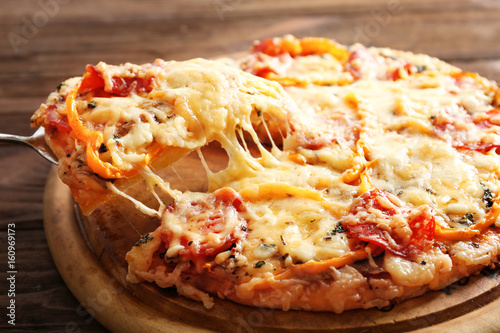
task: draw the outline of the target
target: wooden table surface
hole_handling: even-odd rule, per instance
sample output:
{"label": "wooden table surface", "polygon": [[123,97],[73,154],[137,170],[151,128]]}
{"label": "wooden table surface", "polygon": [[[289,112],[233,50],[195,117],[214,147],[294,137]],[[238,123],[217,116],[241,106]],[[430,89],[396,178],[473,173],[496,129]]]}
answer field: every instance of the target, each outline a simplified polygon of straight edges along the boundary
{"label": "wooden table surface", "polygon": [[[298,36],[322,36],[336,39],[346,45],[356,42],[431,54],[469,71],[474,71],[500,82],[500,1],[490,0],[317,0],[179,0],[171,1],[149,0],[141,1],[2,0],[0,4],[0,133],[30,134],[29,117],[64,78],[82,74],[86,65],[104,61],[115,64],[126,62],[145,63],[158,58],[181,60],[197,57],[208,57],[246,50],[253,40],[290,33]],[[104,328],[92,317],[93,308],[86,310],[72,295],[63,282],[53,262],[45,238],[42,221],[44,186],[51,165],[29,149],[18,146],[0,144],[0,330],[27,332],[35,331],[56,332],[105,332]],[[8,225],[15,228],[15,284],[9,284],[8,243]],[[15,299],[15,326],[9,325],[6,307]],[[15,285],[15,296],[9,294],[10,287]]]}

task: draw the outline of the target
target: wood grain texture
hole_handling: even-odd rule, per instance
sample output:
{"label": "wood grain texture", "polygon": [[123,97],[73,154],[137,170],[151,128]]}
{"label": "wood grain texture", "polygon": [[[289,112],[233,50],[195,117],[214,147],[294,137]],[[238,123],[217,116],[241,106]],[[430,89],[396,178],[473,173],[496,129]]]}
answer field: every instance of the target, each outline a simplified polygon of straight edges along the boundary
{"label": "wood grain texture", "polygon": [[[139,63],[150,62],[157,57],[180,60],[196,57],[208,57],[245,50],[253,40],[288,33],[331,37],[348,44],[358,41],[377,46],[385,46],[430,54],[444,59],[467,70],[476,71],[489,78],[500,81],[500,2],[493,0],[355,0],[351,1],[331,0],[273,0],[223,0],[125,1],[17,0],[0,1],[0,132],[26,135],[34,132],[29,127],[30,115],[62,80],[82,73],[86,64],[103,60],[112,63],[132,62]],[[104,330],[71,294],[60,277],[51,259],[42,227],[42,197],[49,165],[35,153],[23,147],[0,145],[0,256],[2,264],[0,284],[0,330],[23,332],[42,330],[48,332],[98,332]],[[8,223],[15,223],[18,273],[16,283],[17,326],[13,327],[6,323],[6,245]],[[40,4],[58,3],[58,9],[51,12]],[[35,33],[26,27],[39,19]]]}

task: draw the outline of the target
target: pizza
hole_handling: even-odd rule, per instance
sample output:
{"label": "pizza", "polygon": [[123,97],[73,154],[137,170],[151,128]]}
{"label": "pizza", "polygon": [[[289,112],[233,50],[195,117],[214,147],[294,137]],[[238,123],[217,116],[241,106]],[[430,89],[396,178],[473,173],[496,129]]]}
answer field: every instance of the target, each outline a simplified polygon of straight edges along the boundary
{"label": "pizza", "polygon": [[[201,302],[210,310],[216,297],[252,306],[340,313],[355,308],[379,308],[444,287],[497,263],[500,252],[499,217],[500,157],[500,91],[496,83],[426,55],[359,45],[346,46],[329,39],[286,36],[256,42],[248,52],[228,59],[175,61],[157,60],[151,64],[88,65],[83,76],[64,81],[32,117],[32,125],[45,127],[46,140],[59,158],[59,175],[72,191],[84,214],[89,214],[103,202],[118,196],[125,198],[141,212],[154,218],[158,226],[129,246],[127,280],[132,283],[154,283],[163,288],[175,287],[179,294]],[[173,188],[158,172],[192,152],[198,153],[208,181],[208,191],[195,192]],[[214,170],[206,163],[202,147],[216,142],[229,160],[223,169]],[[140,180],[156,203],[152,205],[127,193],[127,188]]]}

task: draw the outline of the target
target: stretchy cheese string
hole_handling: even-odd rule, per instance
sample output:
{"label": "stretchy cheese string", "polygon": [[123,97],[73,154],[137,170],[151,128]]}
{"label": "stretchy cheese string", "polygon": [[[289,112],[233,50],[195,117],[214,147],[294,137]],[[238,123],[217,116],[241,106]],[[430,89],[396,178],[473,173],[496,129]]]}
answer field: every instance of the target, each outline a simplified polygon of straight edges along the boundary
{"label": "stretchy cheese string", "polygon": [[[119,168],[107,162],[101,161],[99,154],[99,149],[104,140],[102,132],[91,130],[89,128],[85,127],[78,113],[76,106],[76,97],[80,91],[81,81],[68,95],[66,99],[66,107],[68,122],[73,131],[73,132],[77,139],[86,143],[86,151],[87,163],[91,170],[103,178],[110,179],[127,178],[137,173],[137,171],[130,163],[127,168]],[[145,166],[149,164],[151,160],[161,152],[161,146],[155,142],[150,148],[149,152],[144,154],[144,159],[136,166]]]}

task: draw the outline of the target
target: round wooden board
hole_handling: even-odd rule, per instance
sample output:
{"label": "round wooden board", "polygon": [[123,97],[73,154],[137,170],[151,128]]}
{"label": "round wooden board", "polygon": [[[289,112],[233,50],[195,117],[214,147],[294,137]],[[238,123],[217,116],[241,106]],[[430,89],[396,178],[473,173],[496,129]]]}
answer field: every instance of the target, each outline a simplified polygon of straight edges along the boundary
{"label": "round wooden board", "polygon": [[[457,330],[471,332],[500,332],[500,277],[498,271],[486,271],[467,279],[468,283],[454,284],[445,290],[428,292],[422,296],[402,302],[385,311],[375,309],[348,311],[342,314],[273,310],[248,307],[225,300],[216,299],[214,309],[206,310],[201,303],[179,296],[174,289],[161,289],[151,283],[131,284],[126,281],[127,266],[124,258],[126,253],[143,234],[154,230],[159,222],[141,214],[131,204],[120,198],[104,204],[88,217],[82,217],[74,203],[69,189],[60,181],[55,168],[50,173],[46,187],[44,206],[45,231],[50,249],[58,269],[69,288],[90,314],[111,331],[122,332],[268,332],[387,332],[409,331],[430,332]],[[177,186],[194,190],[203,190],[205,186],[197,156],[191,154],[174,165],[175,172],[163,174],[167,179]],[[223,167],[225,158],[216,148],[209,148],[203,153],[214,168]],[[131,194],[147,201],[148,197],[142,197],[146,191],[139,184],[130,190]]]}

